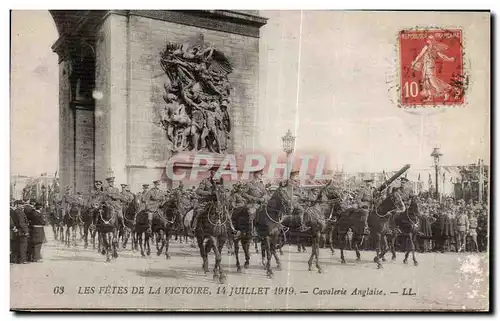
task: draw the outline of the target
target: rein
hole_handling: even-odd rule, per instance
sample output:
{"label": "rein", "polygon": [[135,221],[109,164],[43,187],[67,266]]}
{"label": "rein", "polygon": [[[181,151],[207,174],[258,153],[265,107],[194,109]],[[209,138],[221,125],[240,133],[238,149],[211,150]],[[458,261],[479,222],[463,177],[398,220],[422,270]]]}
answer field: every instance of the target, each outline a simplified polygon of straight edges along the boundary
{"label": "rein", "polygon": [[116,211],[111,210],[111,211],[113,214],[111,218],[107,221],[102,217],[103,210],[102,207],[99,211],[99,216],[101,220],[102,220],[105,225],[111,225],[111,221],[116,218],[116,213],[113,213]]}

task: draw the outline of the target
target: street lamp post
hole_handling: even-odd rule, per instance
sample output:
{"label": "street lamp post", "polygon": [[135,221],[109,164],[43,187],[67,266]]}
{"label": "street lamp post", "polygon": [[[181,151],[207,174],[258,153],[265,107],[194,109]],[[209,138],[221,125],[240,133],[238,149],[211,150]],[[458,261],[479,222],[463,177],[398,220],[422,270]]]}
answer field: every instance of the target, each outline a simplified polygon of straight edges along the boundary
{"label": "street lamp post", "polygon": [[440,152],[439,148],[434,148],[433,151],[430,156],[432,156],[434,160],[435,169],[436,187],[435,196],[438,201],[439,199],[439,178],[438,174],[439,172],[440,158],[443,154]]}
{"label": "street lamp post", "polygon": [[292,153],[293,155],[295,145],[295,141],[296,137],[292,135],[292,133],[290,129],[289,129],[286,134],[282,137],[283,149],[287,156],[286,172],[286,176],[287,180],[289,178],[291,169],[290,170],[291,157]]}

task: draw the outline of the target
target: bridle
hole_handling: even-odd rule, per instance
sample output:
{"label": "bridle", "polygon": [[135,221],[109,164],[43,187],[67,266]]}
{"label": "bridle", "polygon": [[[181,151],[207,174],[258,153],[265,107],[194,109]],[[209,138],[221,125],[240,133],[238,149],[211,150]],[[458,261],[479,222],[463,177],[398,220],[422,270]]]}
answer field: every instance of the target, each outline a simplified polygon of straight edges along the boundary
{"label": "bridle", "polygon": [[111,221],[112,221],[116,218],[116,214],[114,210],[108,209],[111,211],[112,215],[112,216],[107,222],[102,216],[102,214],[104,210],[101,206],[99,209],[99,216],[102,221],[105,225],[111,225]]}

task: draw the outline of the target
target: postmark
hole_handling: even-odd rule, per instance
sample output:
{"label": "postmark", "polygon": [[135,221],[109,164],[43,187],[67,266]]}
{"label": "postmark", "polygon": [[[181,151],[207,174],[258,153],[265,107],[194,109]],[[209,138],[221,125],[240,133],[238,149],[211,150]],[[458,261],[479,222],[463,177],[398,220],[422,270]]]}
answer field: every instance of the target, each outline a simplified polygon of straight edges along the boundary
{"label": "postmark", "polygon": [[398,36],[400,79],[399,101],[401,107],[459,106],[464,104],[464,97],[466,93],[467,77],[464,71],[463,46],[463,31],[459,29],[434,29],[401,30]]}

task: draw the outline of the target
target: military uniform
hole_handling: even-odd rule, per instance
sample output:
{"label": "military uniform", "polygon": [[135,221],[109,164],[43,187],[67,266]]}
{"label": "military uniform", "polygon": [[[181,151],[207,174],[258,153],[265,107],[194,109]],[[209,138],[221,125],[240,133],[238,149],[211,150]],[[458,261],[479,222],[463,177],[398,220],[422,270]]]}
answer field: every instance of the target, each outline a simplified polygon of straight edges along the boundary
{"label": "military uniform", "polygon": [[124,188],[120,193],[122,198],[121,200],[123,213],[125,215],[126,212],[130,203],[133,202],[135,197],[133,193],[125,187],[128,185],[123,184]]}
{"label": "military uniform", "polygon": [[[360,190],[357,196],[357,198],[358,208],[362,211],[365,218],[365,225],[364,229],[366,233],[368,226],[368,218],[372,207],[373,199],[374,201],[373,191],[370,186],[366,185],[360,189]],[[365,181],[369,182],[372,180],[366,180]]]}
{"label": "military uniform", "polygon": [[[292,213],[293,215],[297,215],[299,217],[300,225],[300,230],[306,230],[306,227],[304,223],[304,218],[303,218],[305,211],[303,207],[300,203],[300,200],[303,198],[304,194],[300,185],[300,181],[293,178],[290,178],[287,185],[288,189],[288,192],[291,197]],[[292,175],[297,172],[292,172],[291,177]]]}
{"label": "military uniform", "polygon": [[456,219],[457,229],[458,233],[457,243],[458,251],[460,251],[465,250],[466,238],[466,234],[469,228],[469,220],[466,213],[466,208],[468,207],[463,207],[459,210],[459,214]]}
{"label": "military uniform", "polygon": [[71,190],[66,190],[66,191],[63,196],[61,201],[63,214],[62,212],[63,217],[68,213],[73,206],[77,206],[80,202],[78,198],[74,194]]}
{"label": "military uniform", "polygon": [[11,249],[12,253],[12,259],[13,263],[18,263],[20,264],[27,263],[27,251],[29,231],[29,225],[23,208],[18,205],[17,207],[11,209],[10,213],[14,226],[14,245]]}
{"label": "military uniform", "polygon": [[[193,231],[197,226],[197,222],[200,215],[208,210],[210,205],[217,201],[217,198],[215,190],[215,183],[212,177],[206,178],[201,181],[200,184],[196,190],[197,201],[196,206],[193,213],[192,224]],[[228,215],[228,219],[232,232],[236,234],[236,230],[234,228],[231,217],[229,217],[230,214],[226,211],[225,215]]]}
{"label": "military uniform", "polygon": [[[124,224],[123,220],[122,205],[122,201],[120,192],[117,187],[112,186],[108,186],[104,188],[103,193],[103,200],[107,207],[110,208],[113,213],[113,215],[117,215],[120,223],[122,225]],[[112,179],[113,178],[108,178],[107,180],[109,183]]]}
{"label": "military uniform", "polygon": [[165,199],[166,194],[162,191],[156,186],[155,186],[149,190],[143,197],[143,198],[145,202],[145,209],[147,210],[148,216],[148,221],[151,227],[154,212],[158,211],[162,201]]}
{"label": "military uniform", "polygon": [[31,206],[25,206],[25,213],[29,223],[30,236],[28,246],[28,260],[34,262],[39,262],[42,260],[41,253],[42,244],[43,244],[45,240],[45,236],[44,229],[45,221],[42,214],[39,209],[42,205],[38,205],[36,209]]}
{"label": "military uniform", "polygon": [[257,211],[263,203],[267,202],[268,196],[267,191],[263,182],[259,179],[255,179],[247,183],[243,191],[242,196],[247,202],[246,207],[248,211],[249,217],[249,222],[250,232],[253,232],[253,221],[255,217]]}
{"label": "military uniform", "polygon": [[143,187],[144,187],[143,191],[139,192],[137,195],[138,208],[138,212],[144,211],[146,208],[146,195],[147,195],[149,191],[148,189],[149,185],[148,184],[144,184]]}

